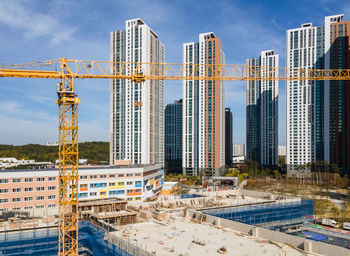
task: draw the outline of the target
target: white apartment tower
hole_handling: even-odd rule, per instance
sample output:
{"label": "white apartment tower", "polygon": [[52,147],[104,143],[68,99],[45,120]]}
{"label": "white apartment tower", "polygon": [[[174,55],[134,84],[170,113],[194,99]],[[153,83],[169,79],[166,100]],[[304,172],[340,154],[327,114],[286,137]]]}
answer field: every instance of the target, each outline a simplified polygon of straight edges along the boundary
{"label": "white apartment tower", "polygon": [[[224,83],[221,81],[206,81],[187,80],[183,82],[183,174],[196,175],[201,170],[210,170],[218,175],[225,165],[225,116]],[[187,64],[225,64],[225,56],[221,48],[221,43],[220,39],[216,37],[214,33],[204,33],[199,35],[199,42],[183,43],[183,63]],[[205,67],[202,65],[198,72],[204,73]],[[188,66],[190,72],[194,66]],[[185,69],[183,74],[186,75]]]}
{"label": "white apartment tower", "polygon": [[[263,80],[259,81],[251,80],[247,80],[246,85],[247,108],[246,112],[247,116],[246,120],[247,138],[247,158],[251,160],[257,161],[260,165],[265,166],[276,167],[278,164],[278,80]],[[252,66],[252,70],[258,69],[258,67],[261,67],[261,77],[273,76],[277,76],[276,68],[279,68],[279,55],[275,54],[274,49],[260,52],[260,57],[247,59],[247,65]]]}
{"label": "white apartment tower", "polygon": [[[313,163],[318,160],[324,160],[329,161],[329,81],[287,81],[287,155],[286,160],[289,170],[295,171],[297,166],[309,163]],[[286,37],[286,63],[287,68],[328,69],[330,66],[330,60],[329,53],[331,41],[331,24],[335,22],[341,22],[344,15],[334,15],[325,17],[323,26],[316,27],[309,23],[302,24],[300,28],[291,29],[287,30]]]}
{"label": "white apartment tower", "polygon": [[[128,80],[116,79],[111,81],[110,108],[110,164],[112,165],[118,160],[130,160],[132,164],[163,164],[164,160],[164,80],[148,80],[140,84],[135,83]],[[138,18],[125,21],[125,31],[120,30],[111,32],[110,37],[110,60],[116,62],[147,62],[160,63],[165,62],[165,47],[159,40],[157,34],[140,19]],[[134,72],[132,65],[130,70],[124,70],[123,72],[129,75]],[[118,64],[114,64],[118,68]]]}

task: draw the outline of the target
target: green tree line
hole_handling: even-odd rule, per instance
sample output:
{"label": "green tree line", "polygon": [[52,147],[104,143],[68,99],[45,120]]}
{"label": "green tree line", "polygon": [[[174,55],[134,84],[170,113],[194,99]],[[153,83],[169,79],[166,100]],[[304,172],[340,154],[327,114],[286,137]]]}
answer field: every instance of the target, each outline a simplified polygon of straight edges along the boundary
{"label": "green tree line", "polygon": [[[30,144],[18,146],[0,144],[0,158],[9,157],[13,157],[19,160],[22,159],[32,159],[38,162],[47,161],[54,163],[58,157],[58,146],[48,146],[36,144]],[[79,159],[88,159],[88,162],[93,164],[104,163],[108,163],[109,159],[109,142],[83,142],[79,144]]]}

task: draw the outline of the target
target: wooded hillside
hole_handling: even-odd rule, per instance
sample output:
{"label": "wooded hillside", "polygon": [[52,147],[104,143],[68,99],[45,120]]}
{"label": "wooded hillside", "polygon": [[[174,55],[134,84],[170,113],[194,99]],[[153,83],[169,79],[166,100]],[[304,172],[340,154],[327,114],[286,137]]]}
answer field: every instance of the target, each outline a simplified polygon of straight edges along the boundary
{"label": "wooded hillside", "polygon": [[[18,159],[32,159],[36,161],[49,161],[53,163],[58,159],[58,146],[48,146],[36,144],[30,144],[19,146],[8,145],[4,145],[0,144],[0,158],[5,157],[14,157]],[[88,163],[108,163],[109,159],[109,142],[83,142],[79,144],[79,159],[88,159]]]}

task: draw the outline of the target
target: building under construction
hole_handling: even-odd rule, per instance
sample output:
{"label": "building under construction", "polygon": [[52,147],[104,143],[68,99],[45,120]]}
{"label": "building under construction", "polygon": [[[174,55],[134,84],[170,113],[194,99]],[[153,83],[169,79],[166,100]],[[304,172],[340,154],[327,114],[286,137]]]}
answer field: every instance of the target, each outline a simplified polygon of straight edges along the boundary
{"label": "building under construction", "polygon": [[[241,190],[230,190],[226,191],[196,193],[196,197],[189,195],[185,198],[170,196],[164,196],[155,201],[148,202],[132,203],[119,199],[86,200],[79,203],[79,255],[120,255],[124,256],[135,255],[139,256],[164,255],[218,255],[222,254],[233,255],[315,255],[333,255],[342,256],[348,255],[349,249],[339,246],[314,241],[273,230],[269,224],[276,223],[276,219],[268,219],[268,217],[280,215],[282,219],[279,224],[287,223],[288,212],[294,212],[293,219],[300,219],[304,215],[303,208],[308,209],[300,198],[274,195],[266,193]],[[34,218],[28,214],[20,215],[3,215],[3,220],[0,225],[0,255],[17,255],[22,252],[38,255],[57,255],[57,238],[58,234],[57,223],[57,216]]]}

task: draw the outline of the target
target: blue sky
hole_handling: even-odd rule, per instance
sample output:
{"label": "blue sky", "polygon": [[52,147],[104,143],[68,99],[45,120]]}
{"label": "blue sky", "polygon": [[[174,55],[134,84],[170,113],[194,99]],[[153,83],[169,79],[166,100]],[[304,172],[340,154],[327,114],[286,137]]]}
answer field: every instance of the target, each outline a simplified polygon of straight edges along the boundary
{"label": "blue sky", "polygon": [[[312,22],[316,25],[322,25],[324,16],[344,13],[346,21],[350,19],[350,1],[342,0],[275,1],[225,0],[208,1],[202,0],[155,0],[140,1],[104,0],[97,1],[89,0],[74,1],[64,0],[57,1],[21,0],[0,0],[0,65],[61,58],[96,60],[109,60],[109,33],[113,30],[125,29],[125,20],[138,17],[142,18],[157,34],[166,47],[166,62],[182,62],[182,44],[186,42],[197,41],[199,33],[214,32],[221,40],[227,64],[244,64],[247,57],[257,57],[262,50],[274,49],[280,56],[280,66],[285,66],[285,30],[292,28],[299,27],[301,23]],[[0,78],[0,144],[15,144],[38,143],[42,144],[58,139],[56,96],[55,89],[56,81],[43,79],[20,79]],[[85,80],[76,82],[76,89],[81,100],[79,108],[80,141],[109,140],[109,80]],[[245,82],[226,82],[226,106],[232,109],[234,116],[234,142],[245,143]],[[286,128],[285,107],[285,82],[279,82],[279,145],[285,145]],[[169,103],[181,97],[182,93],[181,81],[168,81],[166,85],[165,102]]]}

